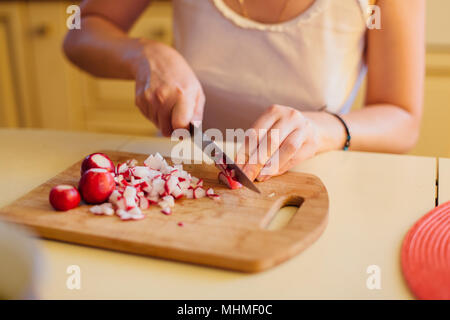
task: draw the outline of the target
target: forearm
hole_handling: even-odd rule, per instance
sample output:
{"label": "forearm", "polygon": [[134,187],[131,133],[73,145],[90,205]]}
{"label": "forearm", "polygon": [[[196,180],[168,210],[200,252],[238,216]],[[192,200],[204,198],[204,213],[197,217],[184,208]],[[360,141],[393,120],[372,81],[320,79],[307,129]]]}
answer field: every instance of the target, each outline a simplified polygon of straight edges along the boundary
{"label": "forearm", "polygon": [[129,38],[127,34],[116,26],[103,18],[96,16],[87,16],[82,19],[81,30],[71,30],[67,35],[64,42],[64,50],[68,58],[79,67],[95,76],[104,77],[126,79],[134,79],[137,65],[143,55],[144,41],[139,39],[135,39]]}
{"label": "forearm", "polygon": [[[399,107],[391,105],[383,105],[372,105],[359,110],[354,111],[342,116],[349,128],[351,136],[350,150],[395,153],[403,153],[409,151],[415,144],[418,138],[420,122],[420,116],[414,115]],[[345,143],[346,133],[342,124],[333,116],[324,112],[319,113],[309,112],[303,113],[316,123],[320,129],[321,143],[320,152],[342,149]]]}

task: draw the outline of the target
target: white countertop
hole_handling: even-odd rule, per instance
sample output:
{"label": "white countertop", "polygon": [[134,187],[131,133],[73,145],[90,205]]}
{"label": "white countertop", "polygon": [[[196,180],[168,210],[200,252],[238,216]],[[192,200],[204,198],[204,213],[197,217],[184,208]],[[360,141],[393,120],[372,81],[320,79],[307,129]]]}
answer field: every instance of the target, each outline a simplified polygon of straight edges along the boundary
{"label": "white countertop", "polygon": [[[37,286],[37,298],[54,299],[107,299],[111,298],[140,299],[390,299],[408,299],[413,298],[403,281],[399,261],[400,248],[403,237],[414,222],[435,206],[436,159],[432,158],[350,152],[332,152],[320,155],[298,166],[295,170],[314,174],[321,178],[328,190],[330,198],[329,223],[322,237],[304,252],[279,266],[260,274],[244,274],[205,267],[46,240],[38,240],[44,256],[45,266]],[[50,131],[0,129],[0,149],[3,155],[0,160],[0,195],[0,206],[4,206],[45,181],[91,152],[107,149],[144,153],[169,153],[170,145],[165,138],[147,138],[102,134]],[[70,265],[80,265],[82,289],[73,291],[66,288],[66,268]],[[369,290],[366,286],[368,265],[378,265],[381,269],[381,290]]]}

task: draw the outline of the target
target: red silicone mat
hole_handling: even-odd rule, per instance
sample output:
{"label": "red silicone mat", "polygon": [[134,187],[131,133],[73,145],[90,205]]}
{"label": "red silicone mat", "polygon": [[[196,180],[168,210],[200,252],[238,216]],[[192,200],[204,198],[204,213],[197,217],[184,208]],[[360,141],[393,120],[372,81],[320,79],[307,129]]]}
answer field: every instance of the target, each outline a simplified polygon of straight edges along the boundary
{"label": "red silicone mat", "polygon": [[403,242],[401,254],[401,261],[403,273],[407,283],[416,298],[421,299],[442,299],[446,300],[450,299],[450,201],[434,209],[419,220],[408,232]]}

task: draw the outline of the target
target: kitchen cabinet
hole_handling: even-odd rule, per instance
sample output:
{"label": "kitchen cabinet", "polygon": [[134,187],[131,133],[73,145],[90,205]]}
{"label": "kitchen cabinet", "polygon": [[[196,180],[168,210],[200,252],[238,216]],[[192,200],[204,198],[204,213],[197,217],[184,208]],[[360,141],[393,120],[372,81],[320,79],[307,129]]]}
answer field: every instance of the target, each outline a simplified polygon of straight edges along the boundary
{"label": "kitchen cabinet", "polygon": [[[0,3],[0,127],[36,127],[58,129],[116,132],[147,135],[156,133],[155,127],[145,119],[134,105],[134,81],[98,79],[86,74],[69,63],[62,52],[62,42],[67,31],[66,22],[67,17],[66,8],[73,3],[64,1],[50,2],[37,1],[29,2],[12,2]],[[133,37],[144,37],[172,44],[171,7],[169,3],[157,1],[145,11],[130,33]]]}
{"label": "kitchen cabinet", "polygon": [[0,6],[0,126],[7,127],[33,126],[37,124],[35,111],[32,106],[33,95],[31,89],[32,84],[29,75],[30,65],[25,57],[25,53],[29,48],[26,36],[26,31],[24,27],[26,19],[26,13],[24,4],[16,3],[2,3]]}

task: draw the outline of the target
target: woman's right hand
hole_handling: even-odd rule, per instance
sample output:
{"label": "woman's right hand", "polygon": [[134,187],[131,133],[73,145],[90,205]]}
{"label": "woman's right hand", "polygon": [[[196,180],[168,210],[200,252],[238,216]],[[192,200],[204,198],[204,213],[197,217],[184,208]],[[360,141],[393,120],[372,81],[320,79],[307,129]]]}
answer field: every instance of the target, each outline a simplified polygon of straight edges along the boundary
{"label": "woman's right hand", "polygon": [[146,41],[143,45],[142,55],[136,65],[136,79],[135,102],[143,114],[155,124],[161,131],[164,136],[170,136],[173,130],[180,128],[188,128],[191,121],[202,121],[205,97],[200,83],[192,70],[185,60],[177,51],[170,47],[160,43]]}

